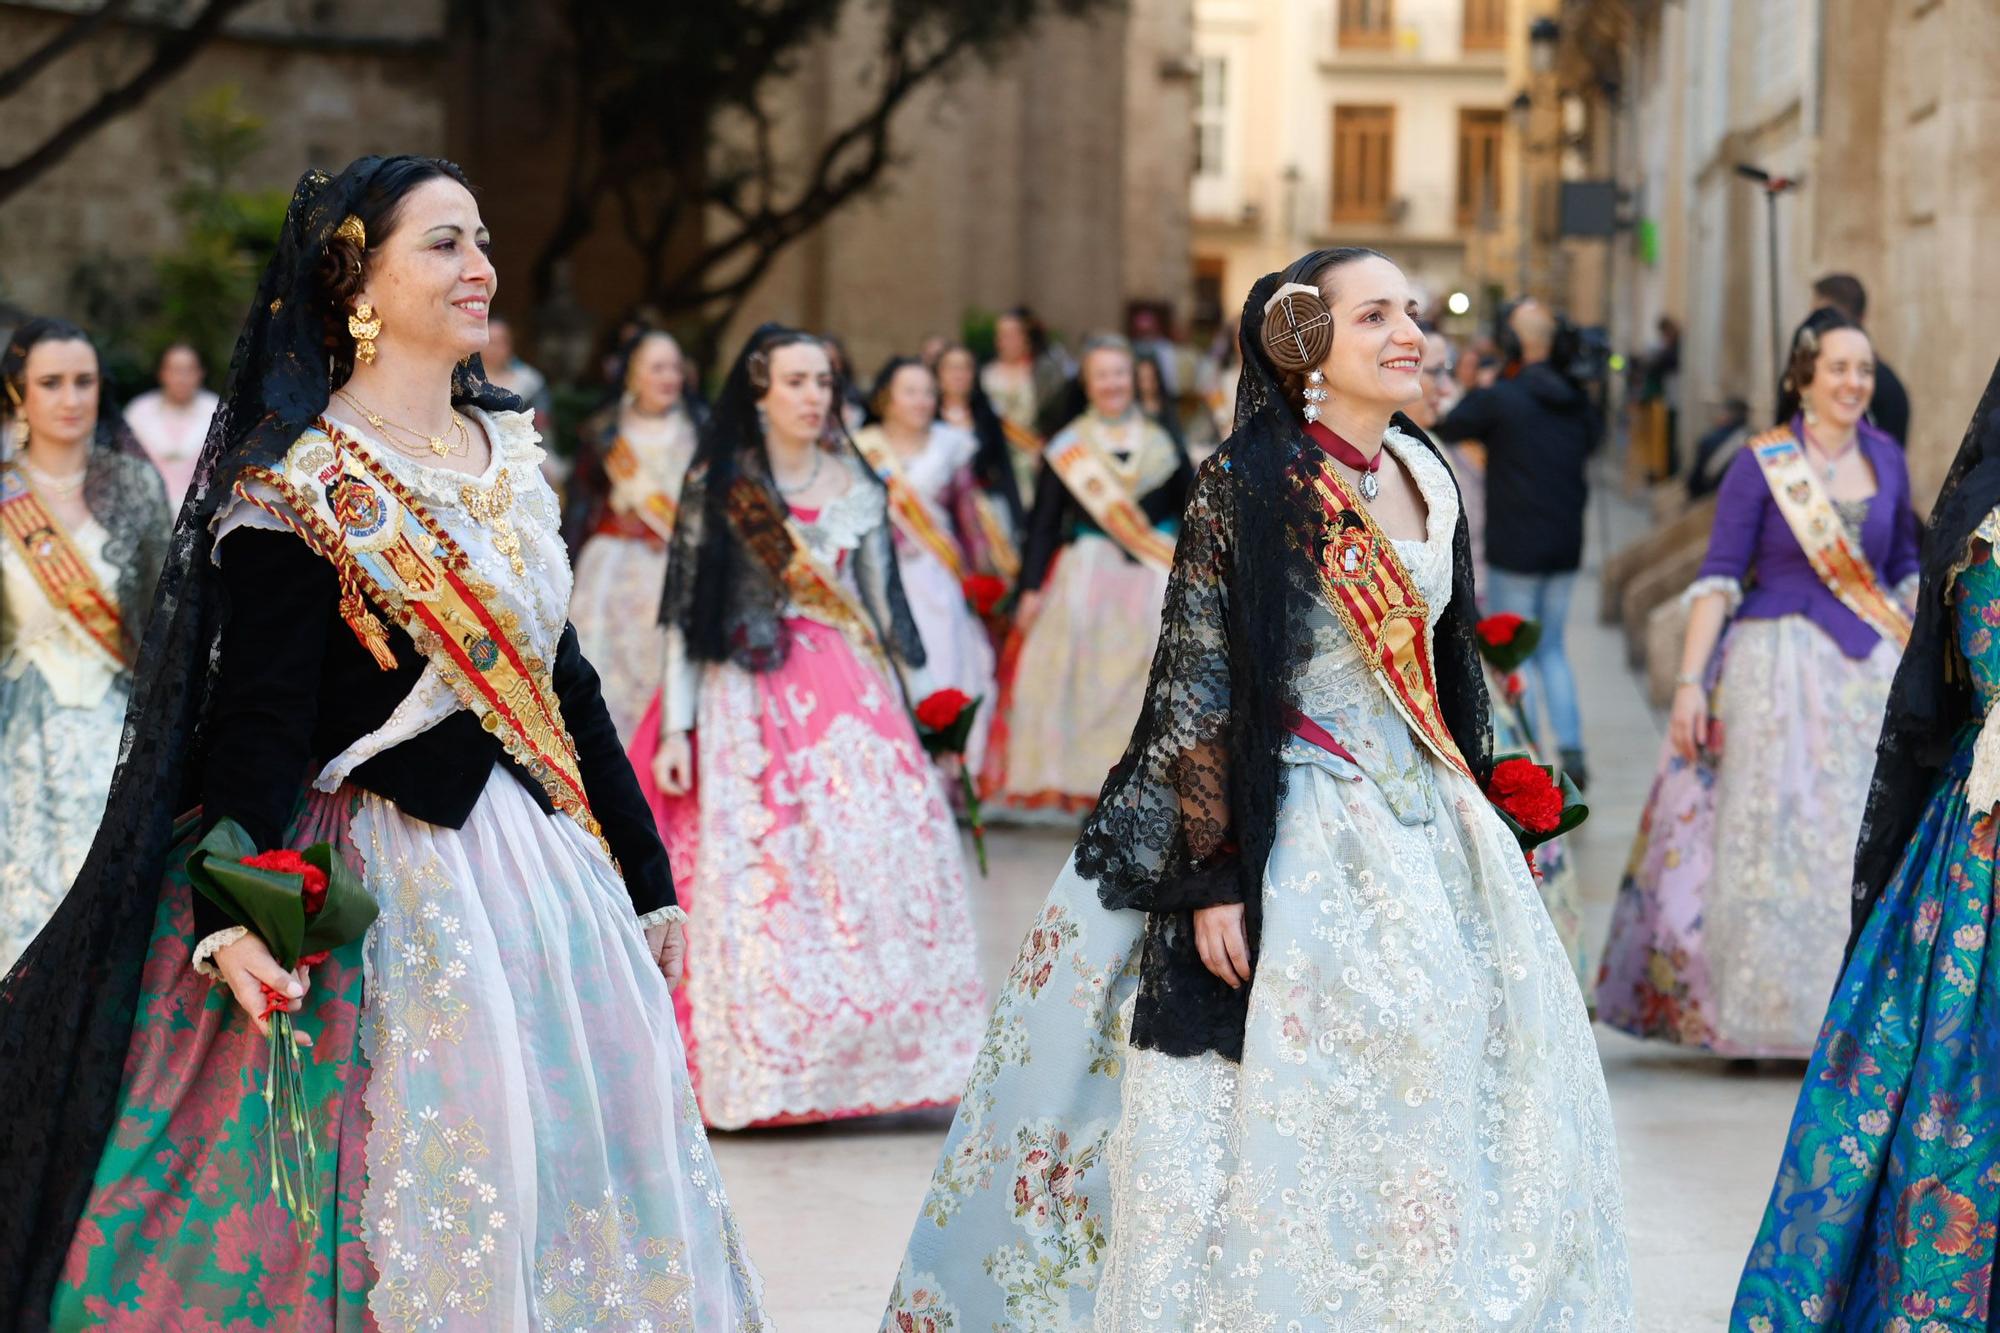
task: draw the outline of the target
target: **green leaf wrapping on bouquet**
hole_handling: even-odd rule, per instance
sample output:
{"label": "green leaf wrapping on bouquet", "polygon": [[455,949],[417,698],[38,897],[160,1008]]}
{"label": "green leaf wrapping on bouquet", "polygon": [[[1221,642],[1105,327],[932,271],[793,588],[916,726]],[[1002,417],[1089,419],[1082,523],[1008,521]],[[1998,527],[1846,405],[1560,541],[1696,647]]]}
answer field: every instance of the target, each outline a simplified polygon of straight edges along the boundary
{"label": "green leaf wrapping on bouquet", "polygon": [[352,870],[325,842],[303,851],[302,858],[328,875],[327,897],[319,912],[307,920],[301,875],[242,864],[260,852],[246,830],[233,819],[223,818],[187,858],[186,869],[193,886],[237,923],[258,934],[281,967],[293,970],[302,956],[341,946],[359,937],[375,919],[379,908]]}
{"label": "green leaf wrapping on bouquet", "polygon": [[916,728],[920,743],[926,752],[934,757],[942,755],[962,755],[968,746],[972,728],[983,700],[983,695],[969,697],[950,725],[935,730],[921,717],[922,705],[919,706]]}
{"label": "green leaf wrapping on bouquet", "polygon": [[308,847],[302,854],[303,859],[327,874],[327,892],[323,906],[306,922],[303,955],[333,950],[363,936],[379,914],[379,906],[355,872],[330,844],[323,842]]}
{"label": "green leaf wrapping on bouquet", "polygon": [[[1489,641],[1483,633],[1475,633],[1475,640],[1482,659],[1504,676],[1512,674],[1531,658],[1539,645],[1543,631],[1540,622],[1530,619],[1522,619],[1509,638],[1497,644]],[[1488,617],[1482,626],[1498,617]]]}
{"label": "green leaf wrapping on bouquet", "polygon": [[[1523,851],[1532,852],[1543,844],[1568,834],[1585,822],[1589,815],[1589,808],[1572,779],[1554,765],[1536,763],[1537,767],[1549,777],[1560,793],[1563,801],[1562,811],[1554,828],[1544,832],[1529,830],[1497,803],[1492,806],[1503,822],[1514,835]],[[1533,755],[1509,754],[1495,757],[1495,768],[1511,759],[1533,759]]]}

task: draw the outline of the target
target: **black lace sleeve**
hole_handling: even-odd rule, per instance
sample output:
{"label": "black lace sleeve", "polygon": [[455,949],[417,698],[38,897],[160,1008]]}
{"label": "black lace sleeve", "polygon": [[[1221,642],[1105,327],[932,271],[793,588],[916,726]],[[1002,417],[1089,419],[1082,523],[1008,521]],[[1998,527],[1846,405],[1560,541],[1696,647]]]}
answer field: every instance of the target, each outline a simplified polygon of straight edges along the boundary
{"label": "black lace sleeve", "polygon": [[579,767],[591,809],[618,864],[636,913],[642,915],[676,903],[669,861],[650,810],[603,701],[599,676],[580,651],[574,626],[565,625],[552,671],[565,723],[577,747]]}
{"label": "black lace sleeve", "polygon": [[1161,635],[1131,748],[1112,773],[1077,843],[1078,872],[1095,881],[1105,906],[1169,913],[1243,898],[1236,879],[1227,754],[1232,707],[1227,585],[1230,569],[1230,519],[1226,468],[1207,467],[1186,508],[1163,611]]}

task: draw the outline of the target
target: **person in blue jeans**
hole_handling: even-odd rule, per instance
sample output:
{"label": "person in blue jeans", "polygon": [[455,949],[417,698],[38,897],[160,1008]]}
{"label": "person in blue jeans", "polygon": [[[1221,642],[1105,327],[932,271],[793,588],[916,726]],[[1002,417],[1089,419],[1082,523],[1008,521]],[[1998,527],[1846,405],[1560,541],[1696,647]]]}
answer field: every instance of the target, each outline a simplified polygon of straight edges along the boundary
{"label": "person in blue jeans", "polygon": [[1588,489],[1585,464],[1599,437],[1599,416],[1582,388],[1550,361],[1558,326],[1554,314],[1538,301],[1522,300],[1508,311],[1500,340],[1506,363],[1499,381],[1471,391],[1432,431],[1442,442],[1479,441],[1486,449],[1486,611],[1517,614],[1540,622],[1543,638],[1525,668],[1530,716],[1538,703],[1545,705],[1567,771],[1581,788],[1587,783],[1581,718],[1574,675],[1567,658],[1564,632],[1570,596],[1581,561]]}

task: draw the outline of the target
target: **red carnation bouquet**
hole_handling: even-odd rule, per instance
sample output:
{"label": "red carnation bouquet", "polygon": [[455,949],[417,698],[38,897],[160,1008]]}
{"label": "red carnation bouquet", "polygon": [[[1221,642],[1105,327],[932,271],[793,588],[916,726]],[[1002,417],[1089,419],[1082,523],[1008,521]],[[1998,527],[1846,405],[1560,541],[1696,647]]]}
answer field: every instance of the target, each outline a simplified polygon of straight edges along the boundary
{"label": "red carnation bouquet", "polygon": [[1481,657],[1503,677],[1513,673],[1532,656],[1539,644],[1542,634],[1540,623],[1512,613],[1500,613],[1485,617],[1476,623],[1475,630]]}
{"label": "red carnation bouquet", "polygon": [[1553,765],[1542,765],[1527,755],[1514,754],[1498,758],[1485,788],[1486,794],[1533,863],[1532,852],[1541,844],[1572,831],[1584,822],[1589,812],[1572,780]]}
{"label": "red carnation bouquet", "polygon": [[965,761],[965,751],[981,699],[954,689],[943,689],[928,695],[915,706],[914,715],[918,737],[926,752],[936,758],[952,758],[958,775],[982,875],[988,874],[988,862],[985,844],[982,807]]}
{"label": "red carnation bouquet", "polygon": [[972,574],[963,579],[961,589],[969,607],[982,619],[988,619],[1000,613],[1009,596],[1009,591],[1005,580],[997,576],[988,574]]}
{"label": "red carnation bouquet", "polygon": [[[361,937],[377,915],[378,906],[350,867],[324,842],[305,849],[256,852],[255,843],[237,821],[224,818],[188,857],[186,867],[192,886],[265,943],[278,965],[289,971],[325,962],[331,951]],[[271,1147],[270,1185],[304,1230],[318,1223],[312,1184],[317,1174],[318,1143],[298,1048],[311,1044],[308,1035],[297,1031],[282,994],[264,986],[270,1053],[264,1090]]]}

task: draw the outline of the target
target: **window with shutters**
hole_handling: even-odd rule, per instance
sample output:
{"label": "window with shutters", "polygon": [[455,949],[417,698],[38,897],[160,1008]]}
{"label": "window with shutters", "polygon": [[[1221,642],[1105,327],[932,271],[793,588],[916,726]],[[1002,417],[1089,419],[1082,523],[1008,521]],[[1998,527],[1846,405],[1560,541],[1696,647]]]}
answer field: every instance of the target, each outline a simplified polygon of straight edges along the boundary
{"label": "window with shutters", "polygon": [[1221,176],[1224,171],[1224,146],[1226,127],[1227,85],[1227,63],[1222,57],[1204,57],[1199,61],[1195,119],[1195,174],[1199,176]]}
{"label": "window with shutters", "polygon": [[1393,188],[1394,108],[1390,106],[1341,105],[1334,108],[1332,216],[1335,221],[1385,221],[1389,215]]}
{"label": "window with shutters", "polygon": [[1459,113],[1457,199],[1457,221],[1461,229],[1470,229],[1497,215],[1500,205],[1501,169],[1506,113],[1500,110],[1478,109],[1461,109]]}
{"label": "window with shutters", "polygon": [[1507,0],[1464,0],[1463,31],[1462,47],[1467,51],[1497,51],[1505,48]]}
{"label": "window with shutters", "polygon": [[1393,44],[1393,0],[1339,0],[1339,44],[1344,49],[1386,49]]}

